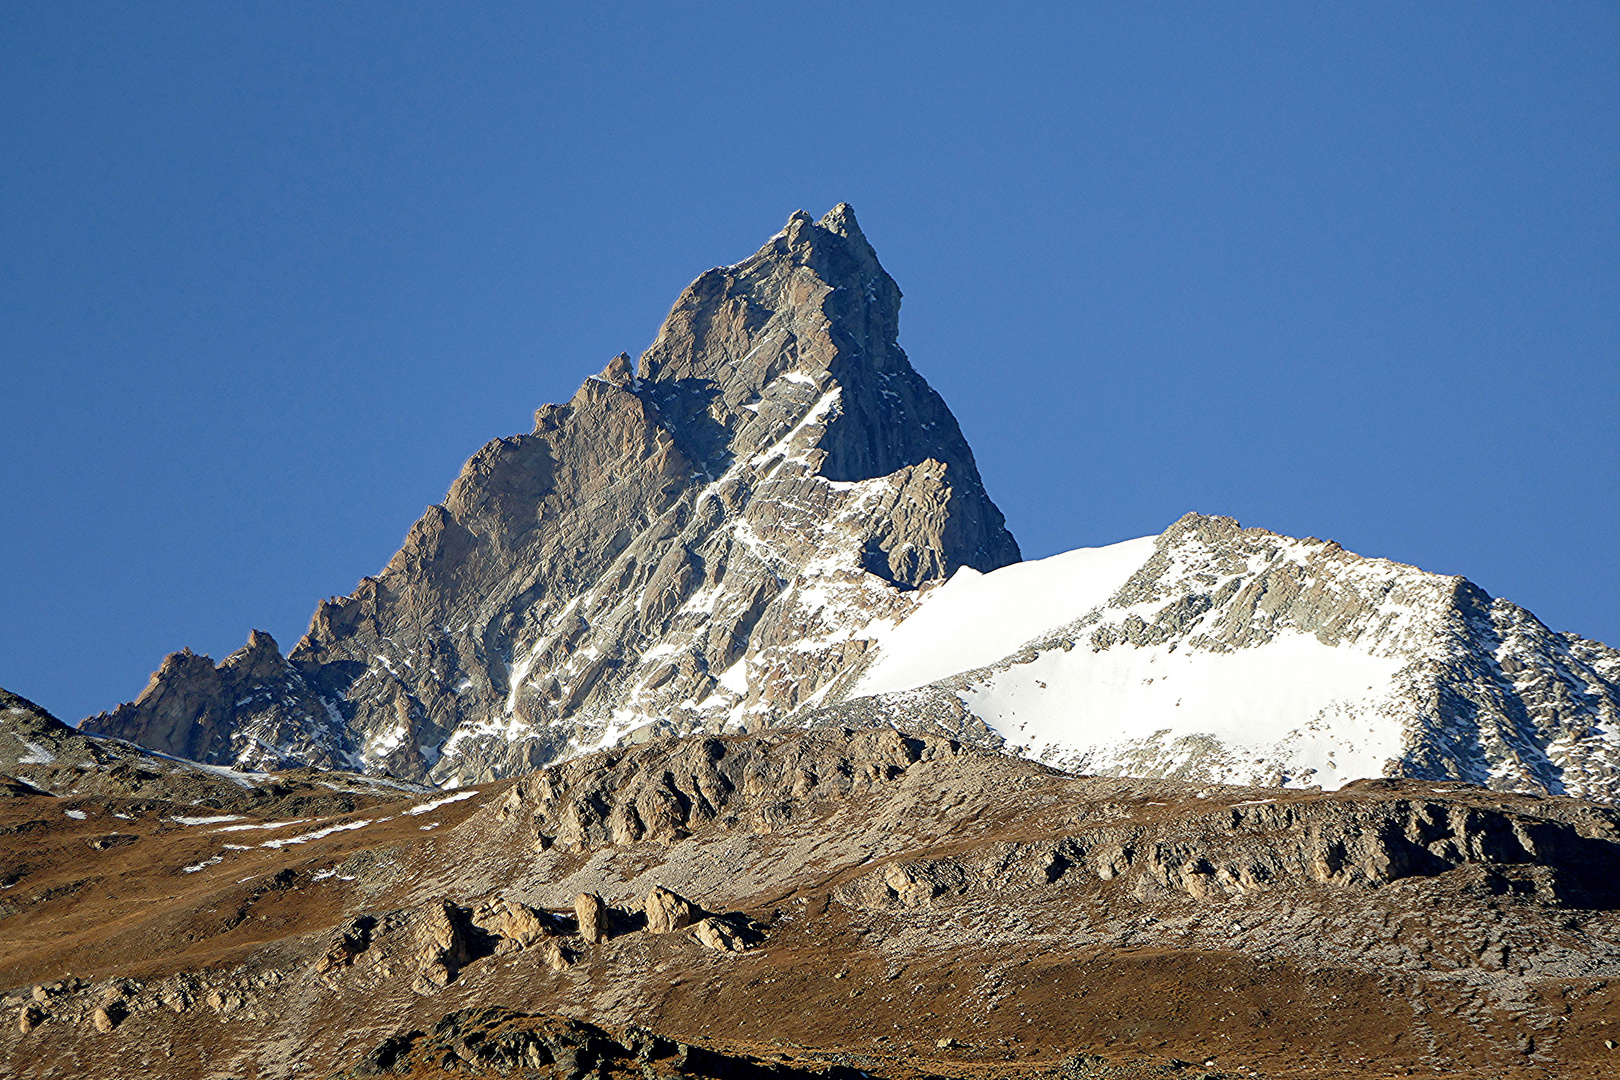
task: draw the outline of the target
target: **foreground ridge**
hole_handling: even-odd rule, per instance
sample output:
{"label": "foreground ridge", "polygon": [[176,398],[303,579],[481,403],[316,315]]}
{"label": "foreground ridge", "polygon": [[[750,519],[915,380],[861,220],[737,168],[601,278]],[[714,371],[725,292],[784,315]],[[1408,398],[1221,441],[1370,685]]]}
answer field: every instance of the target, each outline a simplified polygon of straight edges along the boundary
{"label": "foreground ridge", "polygon": [[[203,815],[149,799],[21,794],[0,798],[0,859],[8,869],[0,975],[9,1022],[0,1028],[0,1070],[9,1076],[219,1076],[515,1075],[666,1074],[1009,1078],[1478,1076],[1604,1076],[1620,1005],[1620,811],[1589,802],[1403,779],[1363,781],[1332,793],[1073,776],[933,735],[832,729],[670,739],[573,758],[523,778],[304,819]],[[98,848],[112,826],[125,840]]]}

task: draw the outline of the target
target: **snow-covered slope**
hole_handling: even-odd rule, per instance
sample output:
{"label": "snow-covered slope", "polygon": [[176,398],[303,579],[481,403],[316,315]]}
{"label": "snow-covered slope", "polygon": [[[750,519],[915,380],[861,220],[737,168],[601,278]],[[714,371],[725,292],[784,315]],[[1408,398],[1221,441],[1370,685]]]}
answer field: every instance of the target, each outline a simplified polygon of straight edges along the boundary
{"label": "snow-covered slope", "polygon": [[957,673],[994,663],[1038,636],[1107,601],[1153,552],[1155,537],[1150,536],[1099,548],[1083,548],[1044,559],[1012,564],[985,575],[963,566],[943,585],[925,594],[917,609],[891,630],[876,626],[871,636],[880,652],[853,689],[856,695],[908,690]]}
{"label": "snow-covered slope", "polygon": [[1525,609],[1489,597],[1466,580],[1347,552],[1330,541],[1292,539],[1221,518],[1188,515],[1161,536],[1007,567],[986,575],[959,573],[919,601],[916,612],[893,629],[875,633],[877,650],[846,701],[817,715],[820,723],[885,721],[944,728],[975,740],[1081,772],[1281,785],[1333,787],[1378,774],[1460,779],[1509,790],[1563,793],[1613,800],[1620,794],[1620,654],[1598,643],[1549,631]]}

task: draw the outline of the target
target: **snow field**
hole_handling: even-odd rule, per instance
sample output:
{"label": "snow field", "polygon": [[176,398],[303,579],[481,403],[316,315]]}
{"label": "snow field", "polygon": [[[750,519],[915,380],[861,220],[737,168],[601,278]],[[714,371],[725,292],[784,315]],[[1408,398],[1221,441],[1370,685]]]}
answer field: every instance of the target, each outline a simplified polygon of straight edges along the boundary
{"label": "snow field", "polygon": [[1205,735],[1218,740],[1235,759],[1286,761],[1291,771],[1316,770],[1310,781],[1332,788],[1357,778],[1381,776],[1386,759],[1401,756],[1403,723],[1391,695],[1402,658],[1374,656],[1353,646],[1326,646],[1311,635],[1292,633],[1254,647],[1219,653],[1183,647],[1118,645],[1097,652],[1083,646],[1042,652],[1034,661],[999,672],[960,696],[968,707],[1028,756],[1098,771],[1128,762],[1133,750],[1166,750],[1180,737]]}
{"label": "snow field", "polygon": [[852,696],[910,690],[949,676],[995,663],[1044,633],[1072,621],[1108,600],[1152,554],[1156,537],[1148,536],[1103,547],[1082,548],[1044,559],[1012,564],[983,575],[969,567],[959,568],[946,583],[925,595],[920,607],[891,630],[878,634],[880,656],[853,690]]}

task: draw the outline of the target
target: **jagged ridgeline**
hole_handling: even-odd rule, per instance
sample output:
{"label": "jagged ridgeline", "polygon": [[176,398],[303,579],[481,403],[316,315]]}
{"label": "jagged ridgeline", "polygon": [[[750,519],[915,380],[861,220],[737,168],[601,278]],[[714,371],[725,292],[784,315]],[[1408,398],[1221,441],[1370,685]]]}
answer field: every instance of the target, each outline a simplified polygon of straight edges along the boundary
{"label": "jagged ridgeline", "polygon": [[209,763],[264,769],[300,765],[385,770],[401,777],[470,782],[527,770],[569,753],[626,738],[774,723],[820,703],[870,646],[863,628],[903,617],[917,588],[967,566],[984,573],[1019,560],[1019,548],[983,487],[971,452],[944,401],[912,367],[897,342],[900,294],[844,204],[817,221],[800,212],[748,260],[706,272],[687,288],[637,365],[621,353],[564,405],[541,406],[532,433],[492,441],[471,458],[442,504],[428,508],[387,566],[348,596],[320,603],[308,631],[285,659],[262,632],[220,665],[185,651],[168,657],[139,700],[87,720],[82,727]]}

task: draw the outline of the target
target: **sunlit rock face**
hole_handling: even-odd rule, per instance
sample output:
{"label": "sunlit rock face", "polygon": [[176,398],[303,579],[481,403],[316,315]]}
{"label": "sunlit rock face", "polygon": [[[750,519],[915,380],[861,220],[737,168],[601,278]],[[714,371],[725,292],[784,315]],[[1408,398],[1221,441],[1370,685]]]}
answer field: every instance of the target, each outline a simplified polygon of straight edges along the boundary
{"label": "sunlit rock face", "polygon": [[340,763],[442,782],[472,782],[528,769],[584,748],[663,733],[744,728],[771,723],[820,703],[869,646],[866,627],[903,618],[920,589],[967,565],[982,573],[1019,560],[1019,549],[985,490],[956,420],[897,345],[900,294],[844,204],[816,222],[801,212],[749,259],[704,273],[683,293],[639,365],[617,356],[566,404],[541,407],[532,433],[490,442],[469,461],[442,504],[428,509],[384,570],[348,596],[322,603],[285,668],[303,680],[298,693],[210,695],[206,733],[152,715],[159,704],[190,700],[197,680],[219,681],[209,663],[167,664],[141,700],[89,721],[90,727],[216,762],[258,766],[306,760],[313,745]]}
{"label": "sunlit rock face", "polygon": [[878,627],[871,659],[848,693],[812,717],[819,724],[887,723],[936,730],[1084,773],[1282,786],[1338,788],[1359,778],[1389,776],[1463,781],[1502,790],[1620,800],[1620,654],[1603,644],[1550,630],[1522,607],[1490,596],[1467,580],[1349,552],[1330,540],[1290,538],[1222,517],[1188,514],[1161,535],[1011,566],[980,578],[966,572],[931,594],[892,632]]}

